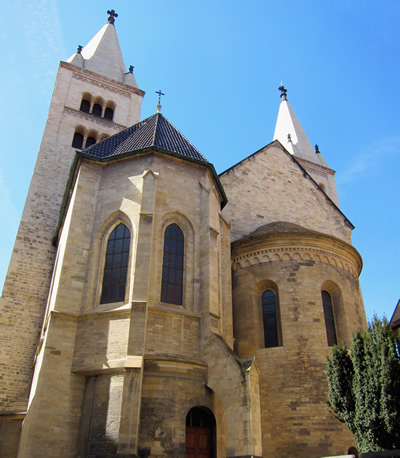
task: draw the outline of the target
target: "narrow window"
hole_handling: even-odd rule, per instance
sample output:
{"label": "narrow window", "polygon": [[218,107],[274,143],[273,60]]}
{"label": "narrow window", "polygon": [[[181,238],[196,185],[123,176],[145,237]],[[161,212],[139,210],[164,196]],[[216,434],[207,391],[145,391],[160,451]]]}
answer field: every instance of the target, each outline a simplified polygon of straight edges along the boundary
{"label": "narrow window", "polygon": [[72,147],[79,149],[82,149],[83,143],[83,135],[77,132],[75,132],[72,143]]}
{"label": "narrow window", "polygon": [[161,301],[182,306],[183,282],[184,252],[184,236],[182,231],[177,224],[171,224],[166,229],[164,239],[164,251],[162,276]]}
{"label": "narrow window", "polygon": [[328,346],[332,346],[337,344],[337,339],[335,325],[333,310],[332,301],[330,294],[326,291],[323,290],[321,293],[322,295],[323,308],[324,312],[325,322],[327,336]]}
{"label": "narrow window", "polygon": [[278,328],[279,324],[278,319],[278,313],[275,293],[271,290],[265,290],[262,295],[262,309],[263,315],[264,333],[264,337],[265,347],[268,348],[275,347],[279,346],[279,335]]}
{"label": "narrow window", "polygon": [[112,232],[109,237],[107,244],[106,257],[104,271],[102,292],[100,304],[124,301],[125,297],[129,256],[130,246],[130,233],[128,228],[123,224],[119,224]]}
{"label": "narrow window", "polygon": [[89,113],[90,109],[90,101],[84,99],[81,101],[80,110],[80,111],[84,112]]}
{"label": "narrow window", "polygon": [[106,108],[105,110],[104,117],[105,119],[112,120],[113,118],[114,111],[110,108]]}
{"label": "narrow window", "polygon": [[92,137],[88,137],[86,141],[85,148],[89,148],[87,147],[91,146],[96,143],[96,139]]}
{"label": "narrow window", "polygon": [[101,116],[102,114],[102,109],[101,105],[97,104],[95,104],[93,105],[92,114],[96,116]]}

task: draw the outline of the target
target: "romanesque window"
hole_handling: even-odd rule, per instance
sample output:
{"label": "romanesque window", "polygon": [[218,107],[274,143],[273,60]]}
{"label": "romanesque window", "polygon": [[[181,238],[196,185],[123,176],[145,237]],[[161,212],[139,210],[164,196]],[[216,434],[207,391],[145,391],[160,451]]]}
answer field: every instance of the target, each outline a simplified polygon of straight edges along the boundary
{"label": "romanesque window", "polygon": [[84,138],[82,134],[78,132],[75,132],[72,143],[72,147],[79,149],[82,149],[83,143]]}
{"label": "romanesque window", "polygon": [[89,113],[90,109],[90,101],[85,99],[81,100],[80,111],[87,113]]}
{"label": "romanesque window", "polygon": [[332,346],[337,344],[337,339],[333,308],[331,295],[328,292],[323,290],[321,293],[322,295],[322,300],[324,313],[326,330],[327,336],[328,346]]}
{"label": "romanesque window", "polygon": [[87,147],[91,146],[96,143],[96,139],[95,138],[90,136],[86,139],[85,148],[89,148]]}
{"label": "romanesque window", "polygon": [[182,231],[178,225],[174,223],[166,227],[164,238],[164,246],[163,263],[162,276],[161,297],[161,301],[173,304],[182,305],[183,297],[183,281],[184,259],[184,236]]}
{"label": "romanesque window", "polygon": [[113,120],[113,116],[114,112],[112,108],[107,107],[105,110],[104,117],[104,118],[109,120]]}
{"label": "romanesque window", "polygon": [[106,255],[103,279],[102,292],[100,303],[103,304],[105,303],[120,302],[125,300],[125,295],[127,279],[128,266],[130,247],[130,231],[125,225],[121,223],[113,230],[109,237],[107,244]]}
{"label": "romanesque window", "polygon": [[102,106],[99,104],[95,103],[93,106],[92,110],[92,114],[96,116],[100,116],[101,118],[102,112]]}
{"label": "romanesque window", "polygon": [[262,310],[264,330],[264,338],[265,348],[276,347],[280,345],[279,340],[279,312],[275,292],[269,289],[264,291],[262,295]]}

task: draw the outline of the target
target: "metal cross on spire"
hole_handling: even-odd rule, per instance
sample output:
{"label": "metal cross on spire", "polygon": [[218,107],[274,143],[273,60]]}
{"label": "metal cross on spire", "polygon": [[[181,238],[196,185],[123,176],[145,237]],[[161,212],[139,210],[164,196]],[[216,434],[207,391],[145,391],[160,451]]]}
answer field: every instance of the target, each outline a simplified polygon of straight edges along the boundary
{"label": "metal cross on spire", "polygon": [[287,89],[283,86],[282,82],[281,81],[281,86],[277,89],[281,91],[281,98],[284,100],[286,100]]}
{"label": "metal cross on spire", "polygon": [[108,19],[108,21],[109,23],[114,25],[115,19],[115,18],[119,16],[118,15],[115,11],[114,9],[110,10],[107,11],[107,14],[111,15],[110,16]]}
{"label": "metal cross on spire", "polygon": [[156,94],[158,94],[158,101],[157,108],[157,112],[160,112],[161,108],[161,103],[160,105],[161,97],[161,96],[165,95],[160,89],[159,91],[155,91]]}

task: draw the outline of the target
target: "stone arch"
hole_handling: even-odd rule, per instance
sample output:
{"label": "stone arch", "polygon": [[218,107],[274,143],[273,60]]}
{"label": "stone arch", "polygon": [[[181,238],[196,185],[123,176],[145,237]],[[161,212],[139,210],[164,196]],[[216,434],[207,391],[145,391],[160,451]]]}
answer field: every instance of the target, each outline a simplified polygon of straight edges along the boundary
{"label": "stone arch", "polygon": [[105,105],[104,114],[104,118],[109,120],[112,121],[114,116],[116,104],[112,101],[107,101]]}
{"label": "stone arch", "polygon": [[332,301],[333,314],[334,316],[336,332],[338,343],[341,339],[346,341],[349,345],[347,331],[346,316],[344,302],[342,292],[338,284],[330,280],[325,280],[321,285],[321,291],[327,291],[331,297]]}
{"label": "stone arch", "polygon": [[163,222],[158,226],[157,233],[157,265],[162,267],[158,268],[154,277],[155,283],[153,291],[155,295],[154,300],[155,304],[160,302],[161,294],[162,269],[164,249],[164,237],[166,228],[172,224],[176,224],[182,231],[184,236],[184,270],[183,277],[184,279],[182,305],[176,306],[172,304],[167,306],[174,307],[182,307],[196,313],[194,301],[194,291],[198,282],[193,281],[196,270],[195,267],[195,260],[197,249],[194,227],[190,220],[184,215],[179,212],[172,212],[163,216],[161,220]]}
{"label": "stone arch", "polygon": [[98,96],[94,98],[93,104],[91,110],[91,112],[93,115],[101,117],[103,115],[104,107],[104,100],[102,97]]}
{"label": "stone arch", "polygon": [[91,109],[92,101],[92,96],[90,93],[86,92],[85,91],[82,95],[82,97],[80,107],[80,111],[87,113],[90,113]]}
{"label": "stone arch", "polygon": [[[89,304],[97,306],[100,302],[106,255],[107,243],[111,233],[120,223],[124,224],[130,232],[131,237],[130,244],[130,251],[128,265],[127,280],[125,296],[125,302],[128,302],[132,292],[132,288],[131,275],[136,255],[134,248],[136,239],[136,233],[134,225],[130,218],[123,212],[119,210],[109,215],[102,223],[97,230],[93,241],[91,244],[91,252],[92,254],[90,264],[92,269],[88,269],[90,275],[87,281],[89,285],[88,289],[93,292],[89,296]],[[90,296],[94,299],[90,300]]]}
{"label": "stone arch", "polygon": [[216,444],[216,419],[211,409],[203,406],[195,406],[190,409],[186,416],[185,454],[196,456],[200,455],[205,457],[212,458],[216,456],[217,449]]}
{"label": "stone arch", "polygon": [[276,326],[278,345],[273,346],[282,346],[283,339],[282,338],[282,334],[281,317],[280,308],[279,291],[278,286],[273,280],[265,279],[258,282],[254,286],[254,293],[253,299],[255,307],[254,308],[256,315],[256,321],[260,323],[260,328],[256,336],[256,342],[257,348],[265,348],[264,329],[264,320],[261,300],[263,293],[269,290],[273,292],[275,297],[276,317],[277,322]]}
{"label": "stone arch", "polygon": [[98,133],[94,130],[92,129],[88,132],[85,143],[85,148],[86,148],[98,142]]}

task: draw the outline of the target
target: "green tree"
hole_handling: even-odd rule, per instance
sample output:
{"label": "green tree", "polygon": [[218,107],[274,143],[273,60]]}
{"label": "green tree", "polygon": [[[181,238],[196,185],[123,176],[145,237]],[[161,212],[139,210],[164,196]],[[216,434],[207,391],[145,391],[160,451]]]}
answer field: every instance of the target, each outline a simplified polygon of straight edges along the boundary
{"label": "green tree", "polygon": [[333,414],[351,430],[355,437],[360,452],[400,449],[400,341],[395,338],[386,318],[380,320],[375,316],[369,325],[367,331],[357,331],[353,336],[350,354],[344,342],[333,347],[331,357],[327,359],[327,368],[326,372],[329,386],[328,405]]}

